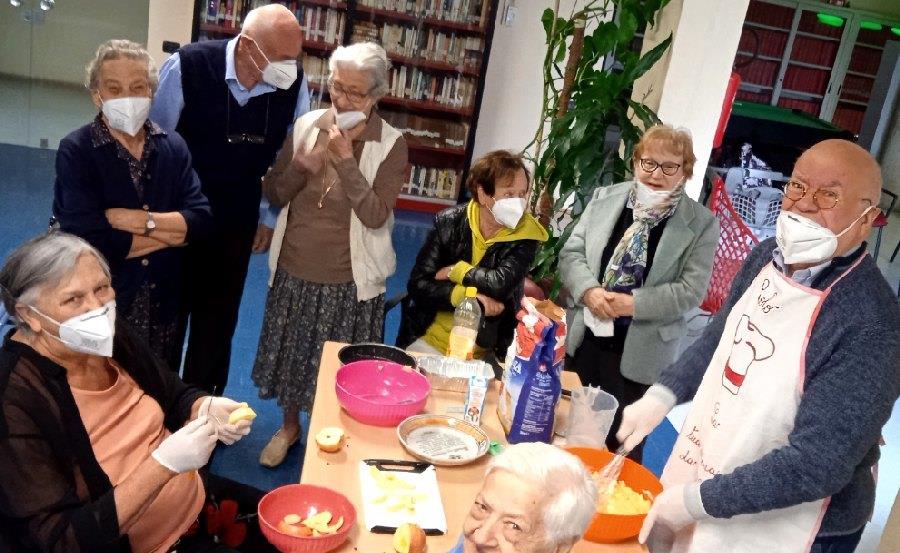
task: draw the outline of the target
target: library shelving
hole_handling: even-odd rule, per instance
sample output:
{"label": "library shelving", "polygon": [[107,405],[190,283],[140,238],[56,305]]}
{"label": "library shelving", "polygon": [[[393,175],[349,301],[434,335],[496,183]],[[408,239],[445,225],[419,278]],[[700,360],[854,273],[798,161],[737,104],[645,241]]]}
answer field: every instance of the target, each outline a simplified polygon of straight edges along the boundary
{"label": "library shelving", "polygon": [[[392,64],[388,94],[379,101],[378,111],[389,123],[403,132],[409,147],[410,165],[406,182],[397,203],[398,207],[434,212],[457,203],[462,195],[462,184],[471,161],[474,138],[494,27],[497,0],[295,0],[278,2],[289,8],[297,17],[304,37],[302,63],[315,108],[330,105],[326,81],[328,56],[338,45],[373,39],[384,47]],[[249,10],[272,2],[268,0],[195,0],[194,41],[224,38],[238,35],[243,19]]]}
{"label": "library shelving", "polygon": [[737,99],[801,110],[856,134],[860,131],[884,45],[889,40],[900,40],[900,22],[888,20],[882,15],[804,0],[750,0],[735,61],[735,70],[743,77]]}

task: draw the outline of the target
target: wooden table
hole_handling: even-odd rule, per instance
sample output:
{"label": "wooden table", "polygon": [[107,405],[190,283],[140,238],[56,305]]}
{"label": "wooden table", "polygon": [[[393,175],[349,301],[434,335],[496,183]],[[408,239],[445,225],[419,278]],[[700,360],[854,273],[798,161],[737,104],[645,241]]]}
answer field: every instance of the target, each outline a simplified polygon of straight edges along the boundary
{"label": "wooden table", "polygon": [[[337,353],[343,343],[325,342],[318,378],[317,392],[310,420],[308,437],[300,482],[325,486],[339,491],[346,495],[358,510],[358,521],[348,540],[337,552],[378,553],[393,553],[390,535],[369,533],[364,526],[357,467],[361,460],[369,458],[402,459],[415,460],[401,446],[396,436],[396,428],[377,427],[363,424],[351,418],[339,407],[334,388],[335,376],[340,364]],[[445,553],[455,545],[461,533],[463,522],[482,483],[488,459],[483,458],[477,462],[459,467],[435,467],[449,531],[443,536],[431,536],[427,538],[428,553]],[[506,444],[505,437],[496,414],[499,382],[494,381],[486,399],[482,427],[491,439]],[[337,453],[324,453],[315,446],[314,436],[322,427],[335,426],[343,428],[347,437],[345,447]],[[647,552],[646,548],[633,541],[610,545],[597,544],[584,541],[578,543],[572,551],[579,553],[634,553]],[[448,406],[461,405],[464,401],[463,394],[433,389],[426,405],[426,413],[446,413]],[[579,384],[577,374],[565,372],[563,378],[563,386],[570,389]]]}

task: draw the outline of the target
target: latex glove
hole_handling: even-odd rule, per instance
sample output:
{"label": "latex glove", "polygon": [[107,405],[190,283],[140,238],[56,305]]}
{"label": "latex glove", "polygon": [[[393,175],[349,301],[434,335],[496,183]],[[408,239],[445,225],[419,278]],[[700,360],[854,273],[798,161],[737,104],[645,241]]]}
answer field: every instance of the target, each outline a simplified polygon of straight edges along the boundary
{"label": "latex glove", "polygon": [[655,393],[656,389],[652,387],[643,397],[632,404],[625,407],[623,411],[621,423],[616,435],[617,440],[623,445],[626,451],[630,451],[644,440],[663,420],[674,405],[674,399],[670,402],[665,401]]}
{"label": "latex glove", "polygon": [[[656,525],[664,527],[674,534],[686,526],[699,519],[692,514],[687,505],[687,495],[690,491],[685,485],[681,484],[666,489],[655,499],[641,529],[638,539],[641,544],[646,543],[652,528]],[[689,485],[698,487],[699,483]],[[699,490],[690,489],[694,492]]]}
{"label": "latex glove", "polygon": [[252,421],[246,420],[239,421],[234,424],[229,424],[228,421],[232,411],[240,407],[240,403],[225,397],[207,396],[202,403],[199,411],[199,415],[207,415],[215,426],[218,434],[218,440],[227,445],[231,445],[250,433]]}
{"label": "latex glove", "polygon": [[214,423],[205,416],[200,416],[163,440],[160,444],[151,454],[153,458],[163,466],[173,472],[180,473],[196,470],[206,465],[215,446],[217,438]]}

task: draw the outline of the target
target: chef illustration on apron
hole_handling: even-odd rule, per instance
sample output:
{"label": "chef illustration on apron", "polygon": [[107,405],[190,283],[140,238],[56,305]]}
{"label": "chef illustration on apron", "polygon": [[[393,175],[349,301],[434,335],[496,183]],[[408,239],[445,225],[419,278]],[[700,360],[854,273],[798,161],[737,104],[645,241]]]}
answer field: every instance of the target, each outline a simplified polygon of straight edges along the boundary
{"label": "chef illustration on apron", "polygon": [[[662,475],[664,487],[703,481],[719,474],[727,474],[787,444],[804,388],[806,347],[821,306],[835,284],[858,265],[858,260],[827,289],[821,291],[798,284],[782,273],[771,262],[760,272],[729,314],[718,346],[695,396],[692,406]],[[809,551],[830,500],[826,498],[781,509],[723,519],[704,519],[666,538],[661,531],[651,538],[652,545],[660,544],[660,538],[676,553],[738,552],[799,553]]]}

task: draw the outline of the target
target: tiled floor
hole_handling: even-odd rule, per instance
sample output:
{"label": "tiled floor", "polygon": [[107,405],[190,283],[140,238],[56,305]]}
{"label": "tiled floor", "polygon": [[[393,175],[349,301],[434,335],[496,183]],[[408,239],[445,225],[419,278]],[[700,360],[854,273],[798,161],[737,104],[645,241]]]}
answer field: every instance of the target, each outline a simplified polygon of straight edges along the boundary
{"label": "tiled floor", "polygon": [[[256,255],[252,259],[233,347],[232,365],[226,394],[235,399],[249,402],[259,415],[249,436],[234,446],[218,448],[212,464],[214,472],[266,489],[297,480],[305,442],[296,446],[282,466],[274,470],[261,467],[257,462],[258,453],[280,423],[280,413],[273,401],[259,401],[249,375],[255,354],[265,301],[267,270],[265,256]],[[54,173],[54,151],[0,144],[0,260],[25,239],[45,230],[50,211]],[[875,515],[864,536],[859,553],[875,552],[883,525],[900,484],[900,471],[886,469],[900,466],[900,408],[895,406],[894,415],[884,429],[887,444],[883,449]],[[388,281],[388,297],[403,289],[416,255],[431,224],[431,217],[417,213],[398,212],[394,240],[398,255],[397,273]],[[646,464],[658,474],[671,449],[676,433],[672,425],[667,422],[652,435],[645,451]],[[887,258],[900,238],[900,215],[895,214],[885,229],[879,264],[891,284],[896,287],[900,276],[900,259],[889,265]],[[399,316],[396,310],[388,314],[386,342],[392,342],[396,334]]]}

